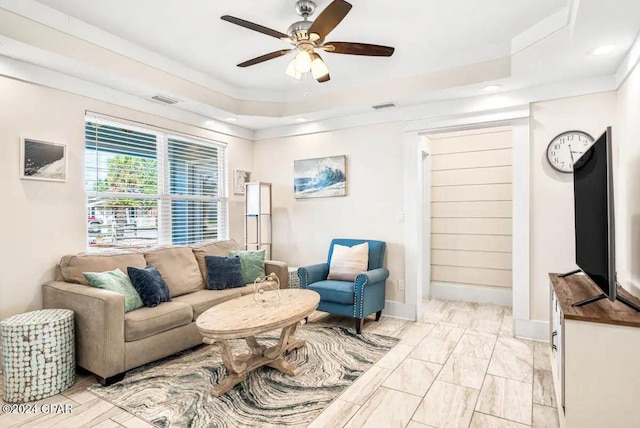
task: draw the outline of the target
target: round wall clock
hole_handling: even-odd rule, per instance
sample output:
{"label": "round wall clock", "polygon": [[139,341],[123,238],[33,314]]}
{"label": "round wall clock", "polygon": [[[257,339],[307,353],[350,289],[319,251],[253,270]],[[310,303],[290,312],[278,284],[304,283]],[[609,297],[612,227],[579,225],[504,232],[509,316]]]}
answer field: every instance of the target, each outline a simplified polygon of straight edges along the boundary
{"label": "round wall clock", "polygon": [[581,159],[594,143],[594,138],[586,132],[574,130],[564,132],[553,138],[547,148],[547,159],[550,165],[556,170],[563,173],[573,173],[574,163],[580,159],[582,161],[575,166],[579,167],[586,159],[586,155],[584,159]]}

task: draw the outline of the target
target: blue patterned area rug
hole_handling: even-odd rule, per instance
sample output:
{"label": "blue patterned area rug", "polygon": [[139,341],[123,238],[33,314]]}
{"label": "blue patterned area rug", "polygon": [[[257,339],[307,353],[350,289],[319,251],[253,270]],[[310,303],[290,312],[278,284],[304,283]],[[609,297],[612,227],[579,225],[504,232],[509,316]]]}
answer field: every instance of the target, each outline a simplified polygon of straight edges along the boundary
{"label": "blue patterned area rug", "polygon": [[[353,329],[322,324],[309,324],[298,330],[297,337],[306,340],[306,346],[286,354],[285,359],[299,367],[299,372],[294,378],[266,366],[252,372],[245,381],[218,399],[209,392],[226,374],[217,346],[201,346],[130,371],[120,383],[107,387],[96,384],[88,388],[92,393],[159,427],[304,427],[311,423],[330,403],[397,343],[398,339],[374,334],[356,335]],[[279,335],[273,334],[259,337],[260,342],[270,346],[276,343]],[[234,341],[234,354],[246,347],[243,341]]]}

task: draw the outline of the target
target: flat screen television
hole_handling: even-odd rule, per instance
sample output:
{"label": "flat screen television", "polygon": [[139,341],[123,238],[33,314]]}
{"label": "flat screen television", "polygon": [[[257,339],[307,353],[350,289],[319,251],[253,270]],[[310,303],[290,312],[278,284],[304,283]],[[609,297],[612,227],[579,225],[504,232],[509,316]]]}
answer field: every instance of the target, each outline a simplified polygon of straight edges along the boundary
{"label": "flat screen television", "polygon": [[574,183],[576,264],[597,286],[603,293],[582,302],[577,302],[573,306],[581,306],[607,297],[611,300],[618,300],[640,311],[638,307],[617,293],[615,249],[614,193],[612,151],[612,130],[609,126],[606,131],[580,158],[575,160],[573,173]]}

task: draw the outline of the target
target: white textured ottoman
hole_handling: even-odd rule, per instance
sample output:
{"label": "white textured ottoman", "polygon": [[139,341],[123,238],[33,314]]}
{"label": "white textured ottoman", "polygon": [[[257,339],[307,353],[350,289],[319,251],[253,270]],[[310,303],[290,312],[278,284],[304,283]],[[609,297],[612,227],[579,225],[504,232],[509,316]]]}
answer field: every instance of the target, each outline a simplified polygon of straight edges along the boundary
{"label": "white textured ottoman", "polygon": [[54,395],[72,386],[75,379],[74,312],[66,309],[47,309],[15,315],[0,322],[2,337],[2,347],[4,382],[4,402],[20,403],[38,400]]}
{"label": "white textured ottoman", "polygon": [[291,288],[300,288],[300,280],[297,273],[298,269],[297,267],[289,267],[288,270],[288,287]]}

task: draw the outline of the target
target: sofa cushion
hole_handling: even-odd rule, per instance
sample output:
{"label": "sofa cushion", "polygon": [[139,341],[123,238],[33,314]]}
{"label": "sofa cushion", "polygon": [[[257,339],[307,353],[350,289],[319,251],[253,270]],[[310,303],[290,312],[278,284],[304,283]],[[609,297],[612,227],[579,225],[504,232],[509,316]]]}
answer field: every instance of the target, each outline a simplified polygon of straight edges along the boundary
{"label": "sofa cushion", "polygon": [[140,268],[144,268],[147,264],[143,253],[137,252],[112,252],[108,253],[82,253],[74,255],[67,255],[62,258],[60,262],[60,272],[64,281],[74,283],[89,285],[89,283],[82,272],[104,272],[119,269],[123,272],[127,272],[127,267],[131,266]]}
{"label": "sofa cushion", "polygon": [[260,277],[265,276],[265,259],[266,251],[264,250],[244,250],[246,251],[237,250],[228,252],[230,257],[239,257],[242,270],[242,277],[245,283],[254,283],[255,280]]}
{"label": "sofa cushion", "polygon": [[197,262],[191,248],[187,247],[167,247],[151,250],[144,254],[147,263],[154,266],[160,273],[168,287],[172,298],[181,295],[194,292],[205,288],[203,279],[200,272]]}
{"label": "sofa cushion", "polygon": [[227,289],[223,290],[202,290],[177,297],[172,301],[190,305],[193,310],[193,322],[205,311],[216,305],[241,296],[241,293],[236,289]]}
{"label": "sofa cushion", "polygon": [[228,240],[216,241],[207,241],[192,245],[191,248],[195,256],[204,282],[206,283],[207,279],[207,270],[205,256],[213,256],[228,257],[231,250],[237,250],[241,248],[236,241],[232,239]]}
{"label": "sofa cushion", "polygon": [[125,341],[129,342],[142,339],[177,327],[191,323],[193,319],[193,311],[191,306],[185,303],[173,302],[167,302],[152,308],[145,307],[126,313],[124,317],[125,321]]}
{"label": "sofa cushion", "polygon": [[125,303],[125,312],[129,312],[140,308],[144,306],[143,300],[135,288],[130,279],[121,269],[116,269],[112,271],[102,272],[85,272],[83,273],[91,286],[115,292],[123,295]]}
{"label": "sofa cushion", "polygon": [[239,258],[235,257],[205,256],[208,276],[207,281],[207,288],[210,290],[220,290],[246,286],[241,273],[241,263]]}
{"label": "sofa cushion", "polygon": [[354,304],[354,282],[327,280],[311,283],[308,288],[320,294],[320,300],[322,301],[352,305]]}
{"label": "sofa cushion", "polygon": [[166,283],[157,269],[153,265],[149,265],[143,269],[131,267],[126,268],[128,275],[134,287],[139,294],[145,306],[149,307],[153,307],[157,306],[161,303],[171,301],[170,292]]}

